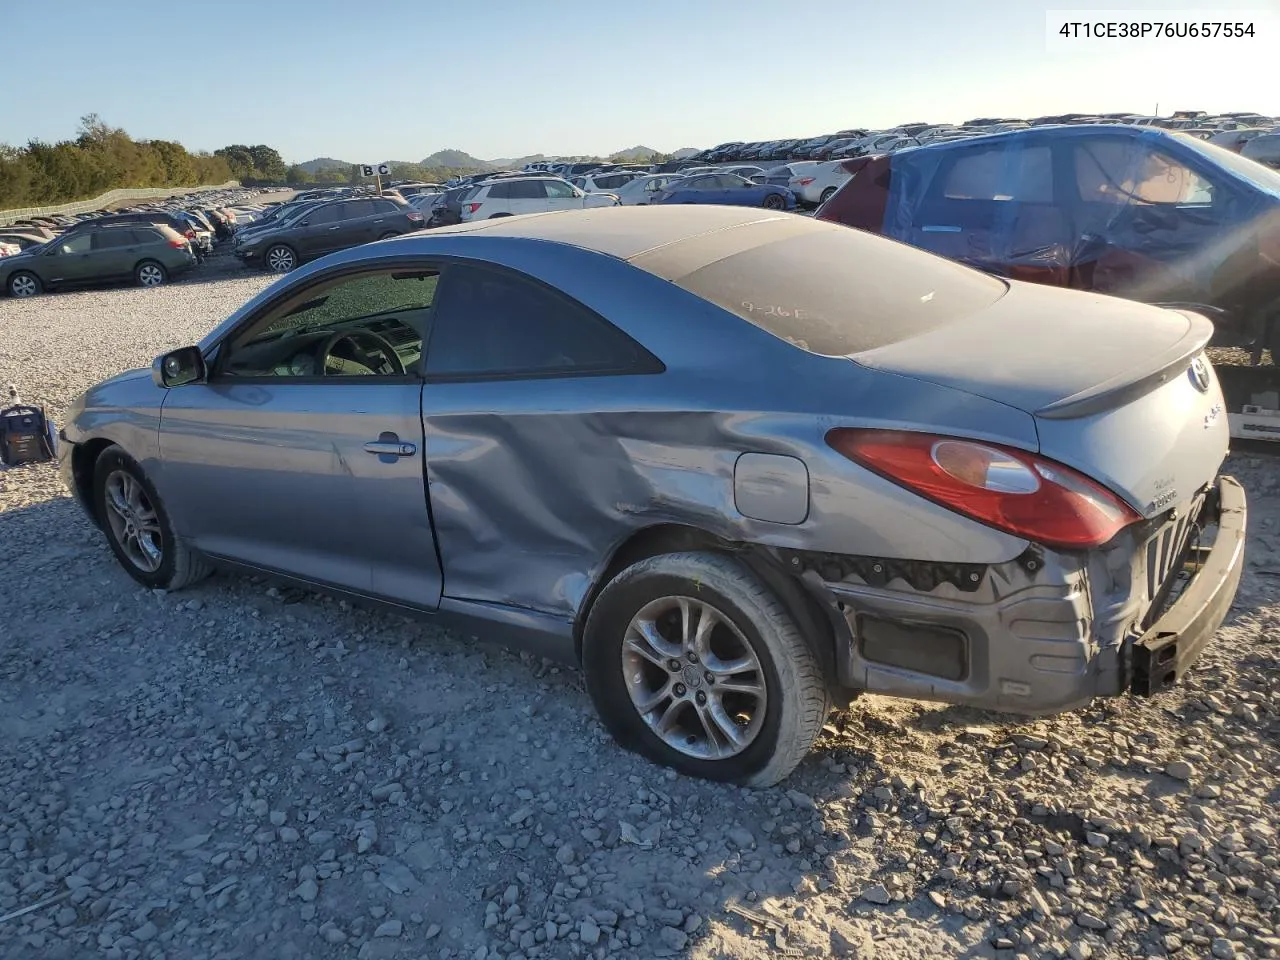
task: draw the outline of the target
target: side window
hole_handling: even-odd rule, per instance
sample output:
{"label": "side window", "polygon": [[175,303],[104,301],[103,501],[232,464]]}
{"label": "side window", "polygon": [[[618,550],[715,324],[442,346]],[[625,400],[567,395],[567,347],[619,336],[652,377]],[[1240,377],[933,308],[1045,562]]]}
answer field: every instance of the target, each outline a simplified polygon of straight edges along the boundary
{"label": "side window", "polygon": [[1077,183],[1081,198],[1088,203],[1210,205],[1214,202],[1214,185],[1180,161],[1145,144],[1116,139],[1105,139],[1082,144],[1076,147],[1074,153]]}
{"label": "side window", "polygon": [[541,181],[531,180],[515,180],[506,185],[511,199],[542,199],[546,197]]}
{"label": "side window", "polygon": [[1179,160],[1161,151],[1152,150],[1147,152],[1139,169],[1133,191],[1139,202],[1151,204],[1212,205],[1214,198],[1214,185]]}
{"label": "side window", "polygon": [[340,208],[343,204],[329,204],[314,209],[307,214],[303,215],[299,220],[307,220],[311,226],[337,222],[341,217]]}
{"label": "side window", "polygon": [[79,234],[61,242],[59,248],[62,254],[80,254],[90,252],[92,241],[94,234],[90,233]]}
{"label": "side window", "polygon": [[400,212],[402,208],[391,200],[382,199],[373,201],[374,213],[378,215],[394,214]]}
{"label": "side window", "polygon": [[646,355],[626,335],[579,304],[517,274],[468,265],[451,267],[427,353],[426,375],[442,377],[474,377],[625,372],[633,369]]}
{"label": "side window", "polygon": [[132,241],[131,232],[123,229],[112,228],[97,231],[91,235],[93,251],[117,248],[129,245]]}
{"label": "side window", "polygon": [[546,181],[538,181],[542,186],[545,191],[546,196],[553,199],[561,199],[572,198],[576,196],[573,188],[571,184],[564,182],[550,180]]}
{"label": "side window", "polygon": [[226,343],[216,374],[228,377],[335,377],[399,376],[419,373],[423,344],[428,333],[439,273],[431,268],[371,272],[310,283],[267,311]]}
{"label": "side window", "polygon": [[1052,174],[1052,151],[1047,145],[1023,147],[998,147],[961,151],[945,174],[943,193],[946,199],[999,200],[1035,203],[1052,203],[1054,198]]}
{"label": "side window", "polygon": [[513,199],[513,194],[511,188],[513,185],[508,182],[499,182],[494,184],[489,188],[488,195],[488,199],[501,200]]}
{"label": "side window", "polygon": [[137,244],[151,244],[163,242],[167,242],[167,238],[159,231],[147,228],[134,229],[130,231],[131,237],[131,242]]}

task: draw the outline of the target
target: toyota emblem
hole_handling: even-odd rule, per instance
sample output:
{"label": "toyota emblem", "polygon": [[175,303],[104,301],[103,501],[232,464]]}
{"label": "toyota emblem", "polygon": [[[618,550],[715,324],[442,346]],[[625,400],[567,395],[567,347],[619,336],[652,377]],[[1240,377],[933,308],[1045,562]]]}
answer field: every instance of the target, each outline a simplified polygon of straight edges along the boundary
{"label": "toyota emblem", "polygon": [[1210,368],[1203,355],[1197,355],[1193,361],[1188,371],[1189,378],[1194,387],[1201,393],[1207,393],[1211,380]]}

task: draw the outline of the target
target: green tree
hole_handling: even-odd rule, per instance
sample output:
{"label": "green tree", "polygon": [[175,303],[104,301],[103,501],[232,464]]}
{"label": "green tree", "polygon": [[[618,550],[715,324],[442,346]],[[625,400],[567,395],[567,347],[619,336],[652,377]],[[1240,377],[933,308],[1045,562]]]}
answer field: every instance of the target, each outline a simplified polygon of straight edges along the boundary
{"label": "green tree", "polygon": [[253,169],[257,172],[257,178],[278,181],[286,177],[287,167],[278,151],[271,147],[261,144],[248,147]]}
{"label": "green tree", "polygon": [[310,183],[315,181],[315,177],[299,165],[294,164],[288,167],[285,177],[285,180],[288,184],[295,185]]}

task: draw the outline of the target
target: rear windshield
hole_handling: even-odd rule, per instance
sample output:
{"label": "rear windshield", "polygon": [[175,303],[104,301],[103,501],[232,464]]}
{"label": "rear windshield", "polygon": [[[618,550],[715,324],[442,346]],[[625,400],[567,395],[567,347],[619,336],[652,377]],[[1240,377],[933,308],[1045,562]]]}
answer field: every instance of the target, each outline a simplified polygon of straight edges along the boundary
{"label": "rear windshield", "polygon": [[814,354],[843,357],[899,342],[956,321],[997,301],[1008,289],[1004,282],[981,272],[900,243],[842,226],[763,244],[721,259],[675,280],[679,286],[718,305],[774,335]]}

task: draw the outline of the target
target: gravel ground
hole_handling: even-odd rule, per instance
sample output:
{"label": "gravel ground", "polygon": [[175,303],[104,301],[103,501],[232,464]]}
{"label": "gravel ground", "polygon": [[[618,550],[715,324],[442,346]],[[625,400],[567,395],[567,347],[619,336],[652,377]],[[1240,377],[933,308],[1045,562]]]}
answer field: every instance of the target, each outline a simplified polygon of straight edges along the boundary
{"label": "gravel ground", "polygon": [[[1275,460],[1253,455],[1229,463],[1252,495],[1250,560],[1233,617],[1182,688],[1153,700],[1104,702],[1069,716],[1027,723],[969,710],[867,697],[833,720],[818,748],[784,787],[755,792],[678,778],[616,748],[595,721],[577,674],[386,613],[225,575],[173,596],[139,590],[62,489],[51,465],[0,472],[0,957],[15,958],[386,958],[733,957],[1272,957],[1280,955],[1278,821],[1280,491]],[[73,395],[100,378],[192,340],[269,282],[220,256],[189,280],[156,290],[111,289],[0,302],[0,377],[59,414]]]}

